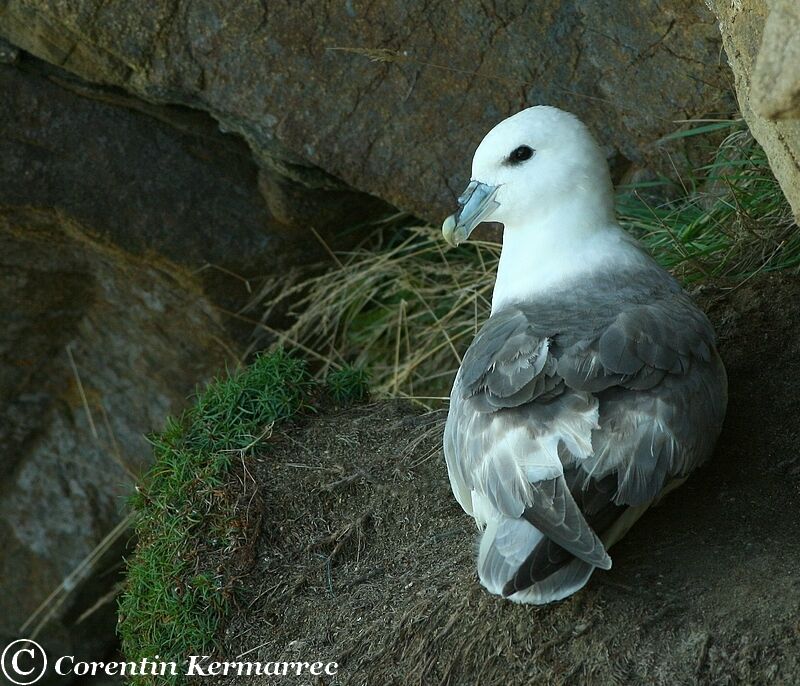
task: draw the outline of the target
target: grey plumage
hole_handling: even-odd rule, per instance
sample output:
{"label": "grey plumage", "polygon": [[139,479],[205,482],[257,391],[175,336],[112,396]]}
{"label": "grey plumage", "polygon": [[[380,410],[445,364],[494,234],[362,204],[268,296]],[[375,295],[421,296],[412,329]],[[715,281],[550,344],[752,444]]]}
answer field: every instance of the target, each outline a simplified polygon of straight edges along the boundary
{"label": "grey plumage", "polygon": [[609,568],[608,547],[618,540],[653,502],[677,485],[710,455],[724,416],[726,400],[725,372],[716,350],[712,326],[669,274],[659,267],[619,225],[615,218],[613,188],[604,152],[578,118],[555,108],[536,105],[499,122],[484,138],[473,155],[472,178],[457,212],[443,221],[443,237],[454,245],[466,240],[481,221],[494,221],[503,224],[503,243],[492,300],[492,313],[466,353],[452,390],[444,447],[451,485],[457,500],[483,530],[478,559],[478,576],[489,591],[520,602],[543,603],[564,598],[584,586],[596,567]]}
{"label": "grey plumage", "polygon": [[[535,603],[558,598],[582,586],[595,567],[608,568],[612,564],[599,537],[628,506],[647,506],[674,480],[683,477],[709,457],[725,413],[726,381],[710,323],[670,275],[651,262],[645,267],[596,276],[588,284],[577,279],[536,298],[506,305],[487,320],[467,352],[454,384],[445,435],[445,454],[454,494],[463,507],[486,527],[479,560],[479,575],[489,590]],[[586,520],[601,512],[596,531]],[[584,496],[592,489],[592,503]],[[542,569],[552,573],[541,579]]]}

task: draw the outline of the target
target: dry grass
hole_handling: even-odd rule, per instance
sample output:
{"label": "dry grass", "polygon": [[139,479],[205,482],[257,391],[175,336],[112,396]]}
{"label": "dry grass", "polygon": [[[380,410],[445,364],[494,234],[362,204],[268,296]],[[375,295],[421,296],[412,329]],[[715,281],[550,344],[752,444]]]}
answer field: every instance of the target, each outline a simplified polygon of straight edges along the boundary
{"label": "dry grass", "polygon": [[435,401],[446,393],[461,355],[489,311],[492,285],[500,250],[498,243],[473,242],[457,249],[449,249],[442,240],[438,228],[414,226],[402,230],[402,240],[395,245],[376,250],[365,248],[339,255],[339,265],[334,269],[285,286],[266,300],[270,310],[285,300],[294,302],[294,322],[281,340],[288,344],[294,340],[315,351],[324,366],[338,366],[346,361],[369,369],[376,395],[412,398],[424,402]]}

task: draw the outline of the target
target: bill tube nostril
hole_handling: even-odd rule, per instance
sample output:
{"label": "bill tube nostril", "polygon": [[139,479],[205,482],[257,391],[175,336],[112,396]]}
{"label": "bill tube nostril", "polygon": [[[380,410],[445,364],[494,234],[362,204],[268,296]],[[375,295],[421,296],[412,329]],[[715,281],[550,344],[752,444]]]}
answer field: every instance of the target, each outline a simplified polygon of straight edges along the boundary
{"label": "bill tube nostril", "polygon": [[444,220],[442,227],[443,238],[451,245],[456,246],[467,240],[476,226],[482,222],[490,220],[493,213],[500,205],[495,199],[498,188],[472,179],[464,192],[458,199],[459,209]]}

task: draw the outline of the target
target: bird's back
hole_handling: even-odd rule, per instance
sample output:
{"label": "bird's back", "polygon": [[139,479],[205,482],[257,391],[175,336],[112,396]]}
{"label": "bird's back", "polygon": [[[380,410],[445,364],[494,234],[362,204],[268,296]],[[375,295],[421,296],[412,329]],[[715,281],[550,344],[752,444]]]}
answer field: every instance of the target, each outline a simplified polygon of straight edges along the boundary
{"label": "bird's back", "polygon": [[478,565],[481,578],[488,589],[527,602],[545,602],[562,597],[584,584],[594,567],[611,565],[600,539],[630,507],[644,508],[673,481],[683,477],[709,457],[724,416],[726,400],[725,373],[715,348],[714,333],[709,321],[668,274],[653,266],[571,283],[542,296],[506,306],[488,319],[467,352],[454,383],[445,434],[445,454],[454,495],[485,531]]}

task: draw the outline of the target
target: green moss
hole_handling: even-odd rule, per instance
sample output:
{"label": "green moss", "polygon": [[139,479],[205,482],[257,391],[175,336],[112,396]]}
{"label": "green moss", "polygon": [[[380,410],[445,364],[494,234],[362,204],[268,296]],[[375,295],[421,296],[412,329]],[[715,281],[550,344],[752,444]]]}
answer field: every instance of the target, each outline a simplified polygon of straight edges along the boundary
{"label": "green moss", "polygon": [[[223,545],[233,527],[219,488],[226,480],[231,462],[250,453],[274,424],[303,410],[313,386],[304,362],[280,350],[257,358],[252,365],[211,383],[181,417],[169,420],[163,432],[151,438],[155,461],[132,500],[136,515],[137,550],[127,565],[127,580],[120,602],[119,631],[126,660],[159,657],[182,664],[189,654],[207,654],[214,646],[215,636],[230,606],[231,591],[225,587],[225,580],[202,568],[197,555],[198,544]],[[182,683],[183,677],[141,677],[135,677],[131,683],[169,685]]]}

